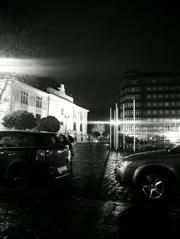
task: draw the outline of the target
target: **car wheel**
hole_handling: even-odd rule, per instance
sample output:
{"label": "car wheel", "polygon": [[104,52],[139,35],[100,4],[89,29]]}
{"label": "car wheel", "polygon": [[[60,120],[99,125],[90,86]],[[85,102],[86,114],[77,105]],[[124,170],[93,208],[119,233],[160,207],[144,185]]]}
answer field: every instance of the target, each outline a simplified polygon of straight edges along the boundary
{"label": "car wheel", "polygon": [[18,191],[23,191],[27,189],[29,185],[30,181],[28,173],[26,168],[25,167],[20,165],[21,166],[13,166],[10,170],[8,175],[8,179],[9,185]]}
{"label": "car wheel", "polygon": [[143,173],[138,181],[137,185],[139,194],[141,197],[142,198],[153,201],[160,201],[166,199],[168,197],[170,189],[170,182],[168,179],[168,177],[165,177],[161,172],[157,171],[153,170],[155,171],[147,171]]}

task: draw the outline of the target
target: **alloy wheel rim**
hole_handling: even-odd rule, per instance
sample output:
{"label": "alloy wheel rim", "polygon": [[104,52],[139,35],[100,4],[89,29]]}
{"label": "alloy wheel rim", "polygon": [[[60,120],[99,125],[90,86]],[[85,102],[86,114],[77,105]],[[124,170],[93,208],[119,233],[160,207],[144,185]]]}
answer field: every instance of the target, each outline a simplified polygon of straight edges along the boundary
{"label": "alloy wheel rim", "polygon": [[144,178],[141,185],[141,188],[146,197],[150,199],[159,199],[163,196],[164,192],[164,183],[160,176],[153,174],[147,174]]}

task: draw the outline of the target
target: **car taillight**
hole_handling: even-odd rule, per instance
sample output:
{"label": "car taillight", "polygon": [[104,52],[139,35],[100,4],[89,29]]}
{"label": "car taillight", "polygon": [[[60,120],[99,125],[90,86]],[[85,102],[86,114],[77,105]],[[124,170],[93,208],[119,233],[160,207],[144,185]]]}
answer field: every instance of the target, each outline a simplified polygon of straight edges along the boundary
{"label": "car taillight", "polygon": [[45,162],[46,154],[46,152],[44,150],[40,149],[38,151],[37,149],[36,156],[36,161],[41,163]]}

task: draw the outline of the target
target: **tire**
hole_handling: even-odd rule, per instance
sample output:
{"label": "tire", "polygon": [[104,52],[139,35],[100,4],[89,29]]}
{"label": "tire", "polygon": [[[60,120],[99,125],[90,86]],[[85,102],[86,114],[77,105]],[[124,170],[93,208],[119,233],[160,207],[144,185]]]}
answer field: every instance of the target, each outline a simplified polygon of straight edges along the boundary
{"label": "tire", "polygon": [[9,185],[15,189],[15,190],[20,191],[24,191],[29,187],[30,181],[29,174],[26,168],[27,167],[25,167],[21,165],[15,165],[17,166],[13,166],[9,171],[8,176],[8,181]]}
{"label": "tire", "polygon": [[168,175],[159,171],[161,170],[147,170],[142,173],[137,181],[136,185],[136,189],[139,197],[141,198],[139,199],[144,199],[153,202],[165,201],[170,196],[171,182],[170,177],[166,176]]}

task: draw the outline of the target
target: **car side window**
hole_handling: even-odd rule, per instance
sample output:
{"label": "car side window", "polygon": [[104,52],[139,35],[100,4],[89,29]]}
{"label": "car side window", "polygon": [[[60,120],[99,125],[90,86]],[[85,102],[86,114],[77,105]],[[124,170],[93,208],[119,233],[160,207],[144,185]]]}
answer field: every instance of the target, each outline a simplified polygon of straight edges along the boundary
{"label": "car side window", "polygon": [[38,145],[45,146],[57,146],[58,144],[58,140],[56,136],[54,135],[40,135]]}
{"label": "car side window", "polygon": [[0,146],[9,147],[17,147],[19,144],[19,140],[17,136],[13,135],[1,135],[0,138]]}
{"label": "car side window", "polygon": [[33,135],[24,135],[20,136],[20,146],[34,146],[34,139]]}

